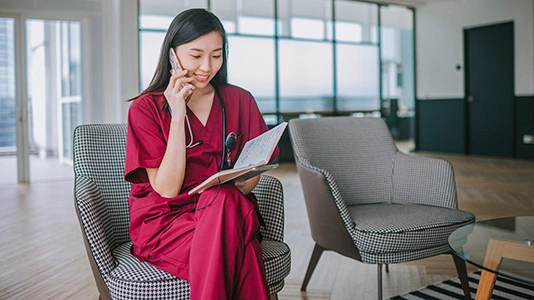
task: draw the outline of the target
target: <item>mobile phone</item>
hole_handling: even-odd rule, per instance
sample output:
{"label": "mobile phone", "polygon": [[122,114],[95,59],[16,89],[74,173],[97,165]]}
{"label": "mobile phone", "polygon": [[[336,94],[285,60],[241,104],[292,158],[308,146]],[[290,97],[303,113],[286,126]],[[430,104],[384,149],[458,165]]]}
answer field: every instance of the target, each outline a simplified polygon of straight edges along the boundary
{"label": "mobile phone", "polygon": [[[181,73],[183,69],[183,68],[177,55],[174,49],[171,47],[169,51],[169,61],[171,65],[171,68],[175,70],[177,74],[178,73]],[[186,103],[189,101],[192,94],[192,92],[188,94],[185,99]],[[186,86],[185,82],[183,85],[182,83],[182,87]]]}
{"label": "mobile phone", "polygon": [[169,59],[171,66],[172,69],[176,70],[177,74],[178,73],[182,72],[183,68],[174,49],[172,48],[170,48],[169,53]]}

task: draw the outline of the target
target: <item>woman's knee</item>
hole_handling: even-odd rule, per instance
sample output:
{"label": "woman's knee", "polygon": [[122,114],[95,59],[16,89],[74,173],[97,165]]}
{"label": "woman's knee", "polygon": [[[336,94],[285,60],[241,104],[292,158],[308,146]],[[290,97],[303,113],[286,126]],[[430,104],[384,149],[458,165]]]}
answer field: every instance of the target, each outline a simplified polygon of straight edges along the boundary
{"label": "woman's knee", "polygon": [[213,187],[208,189],[201,193],[197,203],[197,210],[211,206],[216,206],[225,207],[225,209],[229,209],[230,206],[233,206],[244,209],[246,211],[253,209],[253,206],[247,198],[241,194],[241,192],[231,184],[222,184],[222,185]]}

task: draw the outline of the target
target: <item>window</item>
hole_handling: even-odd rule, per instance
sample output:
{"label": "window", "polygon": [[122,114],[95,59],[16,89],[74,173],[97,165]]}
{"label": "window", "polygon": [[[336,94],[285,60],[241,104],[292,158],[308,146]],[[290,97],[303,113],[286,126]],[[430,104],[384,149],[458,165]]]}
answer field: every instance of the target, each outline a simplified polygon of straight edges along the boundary
{"label": "window", "polygon": [[159,57],[160,53],[160,49],[165,36],[165,32],[149,31],[142,31],[139,38],[140,44],[140,61],[141,83],[141,91],[147,88],[155,72]]}
{"label": "window", "polygon": [[195,0],[185,1],[161,0],[155,3],[148,0],[140,0],[140,43],[142,88],[146,88],[153,75],[159,56],[160,47],[167,28],[175,13],[190,7],[209,7],[221,20],[228,34],[229,46],[229,82],[243,87],[253,93],[263,114],[292,115],[304,113],[323,115],[336,114],[350,115],[355,112],[381,111],[381,94],[385,97],[397,97],[404,107],[413,107],[414,100],[413,39],[413,11],[394,5],[383,6],[373,3],[345,0]]}
{"label": "window", "polygon": [[229,56],[228,60],[229,78],[229,82],[243,87],[252,92],[257,102],[260,109],[263,113],[276,113],[275,78],[275,70],[274,39],[233,36],[229,36]]}
{"label": "window", "polygon": [[280,87],[280,111],[283,113],[290,113],[305,112],[309,113],[318,112],[333,112],[333,72],[332,44],[324,42],[315,42],[288,40],[281,40],[279,45],[280,57],[280,71],[279,75]]}
{"label": "window", "polygon": [[291,32],[290,36],[294,38],[323,39],[325,39],[327,35],[327,30],[325,27],[325,23],[321,20],[316,19],[300,18],[292,18],[290,28],[291,28]]}
{"label": "window", "polygon": [[337,46],[337,95],[338,111],[357,111],[359,110],[368,111],[380,110],[379,81],[378,47],[367,45],[347,45],[341,44]]}
{"label": "window", "polygon": [[0,18],[0,152],[15,149],[16,143],[16,120],[15,109],[16,105],[15,92],[15,53],[14,20],[10,18]]}
{"label": "window", "polygon": [[382,92],[383,98],[388,100],[395,99],[398,101],[399,114],[408,114],[413,113],[415,102],[415,92],[414,88],[415,78],[414,66],[413,11],[403,7],[390,5],[392,6],[381,7],[382,24],[381,31],[382,75]]}
{"label": "window", "polygon": [[250,17],[240,16],[238,22],[238,29],[239,33],[243,34],[256,35],[267,35],[274,36],[274,20],[272,19],[257,17]]}
{"label": "window", "polygon": [[337,40],[342,41],[364,43],[377,43],[378,39],[376,30],[378,22],[378,5],[367,3],[352,1],[335,1],[335,14],[336,18],[335,22],[336,38]]}
{"label": "window", "polygon": [[174,17],[182,10],[195,7],[207,8],[207,0],[165,0],[161,1],[143,0],[139,0],[139,37],[140,47],[139,51],[140,59],[140,89],[143,90],[147,88],[154,74],[159,57],[161,46],[167,29]]}
{"label": "window", "polygon": [[341,41],[361,43],[363,39],[363,29],[361,24],[353,22],[340,21],[336,21],[336,40]]}
{"label": "window", "polygon": [[274,0],[210,0],[210,9],[220,18],[228,34],[252,35],[273,36],[275,35],[274,8]]}
{"label": "window", "polygon": [[72,164],[73,155],[72,138],[74,128],[82,122],[82,113],[81,109],[82,101],[81,22],[75,21],[29,19],[26,22],[27,35],[27,71],[30,147],[32,152],[37,152],[42,157],[58,156],[60,163]]}
{"label": "window", "polygon": [[278,34],[282,37],[299,38],[324,40],[325,39],[332,39],[332,30],[331,21],[332,23],[331,9],[332,1],[318,0],[278,0]]}

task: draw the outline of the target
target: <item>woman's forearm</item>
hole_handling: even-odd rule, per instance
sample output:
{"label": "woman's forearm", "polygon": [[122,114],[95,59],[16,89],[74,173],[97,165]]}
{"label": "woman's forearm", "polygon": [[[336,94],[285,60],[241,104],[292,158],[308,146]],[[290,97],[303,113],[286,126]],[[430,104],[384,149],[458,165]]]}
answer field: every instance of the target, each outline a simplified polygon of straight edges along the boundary
{"label": "woman's forearm", "polygon": [[185,133],[183,118],[179,118],[176,116],[171,122],[171,126],[166,151],[159,167],[152,169],[147,169],[147,171],[150,183],[155,191],[163,197],[172,198],[178,195],[182,187],[185,176],[186,156]]}

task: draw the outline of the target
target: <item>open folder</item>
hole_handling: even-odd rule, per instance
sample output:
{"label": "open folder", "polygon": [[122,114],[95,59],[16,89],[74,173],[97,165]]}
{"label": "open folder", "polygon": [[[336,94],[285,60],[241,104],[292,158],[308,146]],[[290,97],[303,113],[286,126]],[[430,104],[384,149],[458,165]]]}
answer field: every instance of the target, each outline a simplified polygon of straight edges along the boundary
{"label": "open folder", "polygon": [[287,122],[283,122],[275,127],[253,139],[246,142],[233,168],[221,171],[211,176],[200,184],[188,192],[190,194],[201,193],[207,188],[239,178],[241,178],[245,180],[277,167],[279,164],[268,164],[271,157],[287,125]]}

